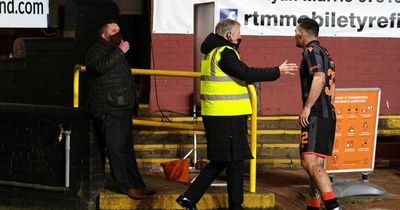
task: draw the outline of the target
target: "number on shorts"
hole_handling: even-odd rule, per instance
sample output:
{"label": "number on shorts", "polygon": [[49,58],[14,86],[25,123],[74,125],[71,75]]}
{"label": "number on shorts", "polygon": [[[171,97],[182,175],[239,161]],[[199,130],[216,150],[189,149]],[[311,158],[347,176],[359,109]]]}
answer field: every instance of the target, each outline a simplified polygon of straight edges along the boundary
{"label": "number on shorts", "polygon": [[309,135],[307,131],[303,131],[301,134],[301,143],[300,141],[301,148],[303,148],[305,144],[308,144],[308,139]]}

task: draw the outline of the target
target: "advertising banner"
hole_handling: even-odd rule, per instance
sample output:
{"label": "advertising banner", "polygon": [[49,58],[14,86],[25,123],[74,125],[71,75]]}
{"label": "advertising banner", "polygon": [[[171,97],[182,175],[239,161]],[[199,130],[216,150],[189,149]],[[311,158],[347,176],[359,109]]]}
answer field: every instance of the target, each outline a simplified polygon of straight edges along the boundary
{"label": "advertising banner", "polygon": [[47,0],[0,0],[0,28],[48,28],[49,5],[49,1]]}
{"label": "advertising banner", "polygon": [[247,1],[216,0],[216,21],[226,18],[236,19],[242,26],[242,33],[248,35],[293,36],[295,27],[299,19],[306,17],[316,20],[320,26],[320,36],[363,37],[400,37],[400,0],[334,0],[330,1],[300,0],[245,0]]}
{"label": "advertising banner", "polygon": [[337,89],[334,103],[337,121],[336,126],[335,140],[333,148],[333,152],[332,156],[326,159],[326,169],[328,173],[347,172],[372,172],[374,168],[378,121],[380,98],[380,88],[361,88],[359,89]]}
{"label": "advertising banner", "polygon": [[[303,17],[308,17],[316,20],[320,25],[320,36],[337,37],[400,37],[400,0],[322,0],[318,1],[314,0],[218,0],[210,2],[215,2],[215,24],[222,19],[229,18],[237,20],[242,26],[241,31],[243,35],[271,36],[293,36],[295,27],[299,19]],[[153,29],[154,33],[193,33],[193,4],[205,2],[198,0],[155,0],[154,24]]]}
{"label": "advertising banner", "polygon": [[153,33],[188,34],[193,34],[193,14],[194,0],[154,0],[153,23]]}

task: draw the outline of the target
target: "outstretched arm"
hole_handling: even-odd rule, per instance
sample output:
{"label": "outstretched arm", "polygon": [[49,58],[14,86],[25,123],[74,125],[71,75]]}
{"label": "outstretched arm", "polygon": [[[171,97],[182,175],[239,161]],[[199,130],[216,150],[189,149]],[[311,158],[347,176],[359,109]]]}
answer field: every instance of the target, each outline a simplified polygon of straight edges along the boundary
{"label": "outstretched arm", "polygon": [[258,82],[265,81],[272,81],[278,79],[282,75],[294,74],[295,71],[297,71],[297,65],[285,62],[278,67],[274,67],[258,68],[250,67],[240,60],[239,59],[234,51],[230,49],[225,49],[221,54],[221,60],[219,61],[219,65],[222,71],[223,71],[228,75],[232,76],[240,80],[246,81],[248,83]]}

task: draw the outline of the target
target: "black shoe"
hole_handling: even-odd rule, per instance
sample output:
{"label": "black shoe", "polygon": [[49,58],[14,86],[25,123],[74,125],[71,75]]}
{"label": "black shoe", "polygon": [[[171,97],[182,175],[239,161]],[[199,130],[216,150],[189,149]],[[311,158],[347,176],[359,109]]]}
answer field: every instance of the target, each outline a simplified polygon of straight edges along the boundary
{"label": "black shoe", "polygon": [[181,206],[185,208],[185,210],[197,210],[196,204],[191,201],[182,195],[180,195],[176,200],[177,203]]}
{"label": "black shoe", "polygon": [[324,203],[325,208],[328,210],[341,210],[341,207],[340,209],[339,204],[336,198],[334,198],[332,199],[323,201]]}

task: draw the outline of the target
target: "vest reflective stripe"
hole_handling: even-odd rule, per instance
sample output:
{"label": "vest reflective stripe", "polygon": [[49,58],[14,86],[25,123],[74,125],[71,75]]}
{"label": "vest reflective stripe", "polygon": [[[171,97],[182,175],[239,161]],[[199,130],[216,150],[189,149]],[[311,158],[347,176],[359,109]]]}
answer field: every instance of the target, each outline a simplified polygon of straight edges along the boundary
{"label": "vest reflective stripe", "polygon": [[243,99],[247,99],[249,98],[249,94],[239,94],[237,95],[201,95],[201,99],[210,100],[234,100]]}
{"label": "vest reflective stripe", "polygon": [[226,77],[220,76],[222,77],[210,76],[201,76],[201,80],[204,81],[227,81],[231,82],[232,80],[233,79],[228,76]]}
{"label": "vest reflective stripe", "polygon": [[218,49],[219,49],[221,48],[216,48],[216,50],[214,50],[214,52],[212,56],[211,62],[210,73],[211,76],[215,76],[215,65],[216,67],[215,60],[216,54],[218,53]]}
{"label": "vest reflective stripe", "polygon": [[208,54],[204,56],[201,64],[202,70],[200,93],[201,103],[201,109],[202,115],[217,116],[230,116],[252,114],[251,105],[248,91],[245,82],[229,76],[222,71],[218,65],[218,63],[221,58],[221,52],[226,48],[233,49],[240,60],[240,57],[236,50],[228,46],[223,46],[215,49]]}

